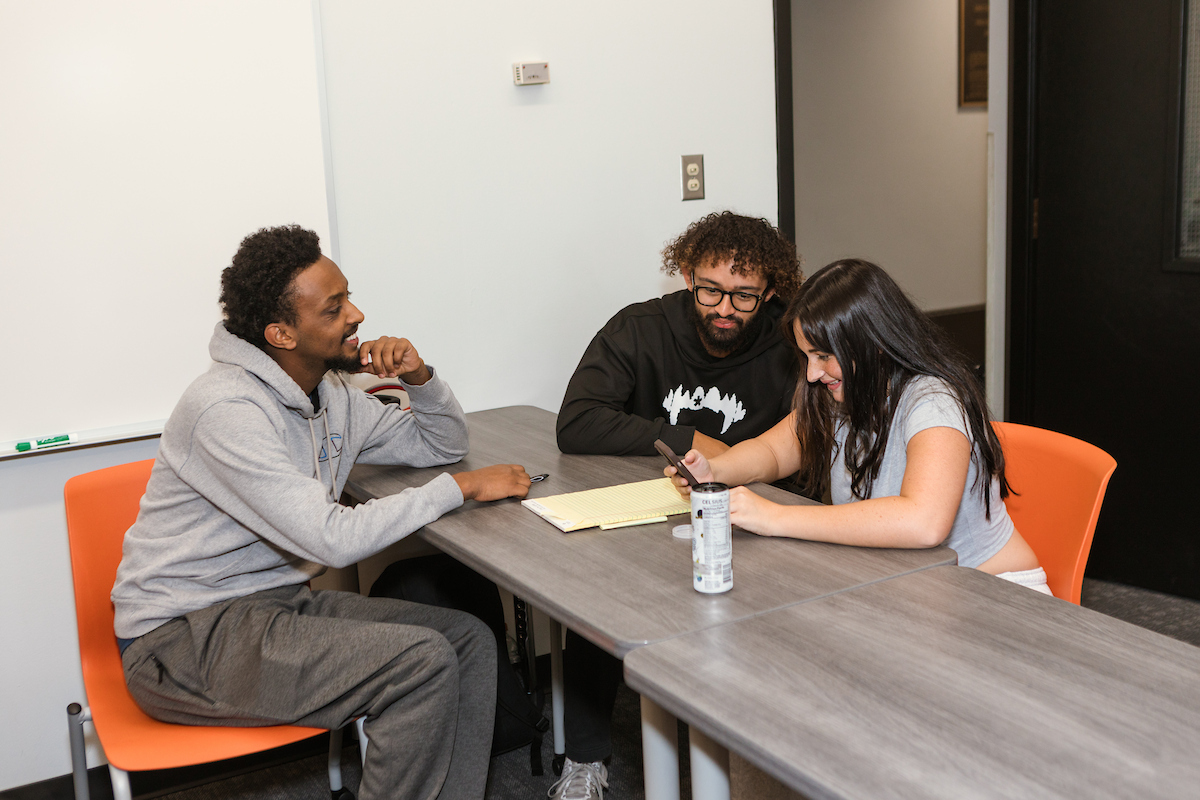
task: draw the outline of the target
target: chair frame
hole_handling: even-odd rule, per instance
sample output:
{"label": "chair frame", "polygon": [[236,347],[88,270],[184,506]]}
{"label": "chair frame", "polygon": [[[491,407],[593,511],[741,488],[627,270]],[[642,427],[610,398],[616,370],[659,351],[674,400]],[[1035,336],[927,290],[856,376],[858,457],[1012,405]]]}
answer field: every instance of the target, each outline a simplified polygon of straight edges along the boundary
{"label": "chair frame", "polygon": [[[106,756],[115,800],[132,800],[129,772],[200,765],[268,750],[322,734],[323,729],[289,725],[259,727],[191,726],[160,722],[143,713],[127,690],[113,626],[114,609],[108,596],[120,558],[120,541],[138,513],[132,493],[141,498],[154,461],[150,460],[111,467],[71,478],[64,489],[80,648],[80,661],[85,691],[92,705],[70,703],[66,709],[76,800],[89,800],[84,723],[91,722]],[[354,797],[343,785],[340,766],[342,730],[331,730],[327,768],[333,800]],[[363,717],[355,721],[362,757],[365,762],[367,740],[363,732]],[[156,748],[138,748],[134,742],[155,736]]]}
{"label": "chair frame", "polygon": [[[1026,538],[1046,570],[1049,587],[1056,597],[1079,605],[1084,574],[1106,489],[1118,463],[1107,452],[1089,443],[1064,434],[1032,426],[1006,422],[992,422],[1005,453],[1006,465],[1023,464],[1013,472],[1029,472],[1012,481],[1013,494],[1005,502],[1017,528]],[[1028,526],[1023,532],[1020,517],[1037,516],[1033,509],[1019,509],[1026,496],[1043,487],[1022,485],[1032,476],[1042,476],[1049,480],[1056,466],[1065,473],[1068,465],[1075,471],[1073,483],[1064,484],[1075,491],[1064,500],[1063,507],[1070,506],[1069,512],[1055,507],[1051,512],[1075,515],[1059,521],[1067,528],[1082,522],[1083,528],[1070,535],[1080,538],[1076,551],[1064,555],[1061,549],[1054,554],[1052,568],[1046,569],[1049,553],[1046,543],[1050,540],[1036,528]],[[1025,535],[1037,529],[1039,534]]]}

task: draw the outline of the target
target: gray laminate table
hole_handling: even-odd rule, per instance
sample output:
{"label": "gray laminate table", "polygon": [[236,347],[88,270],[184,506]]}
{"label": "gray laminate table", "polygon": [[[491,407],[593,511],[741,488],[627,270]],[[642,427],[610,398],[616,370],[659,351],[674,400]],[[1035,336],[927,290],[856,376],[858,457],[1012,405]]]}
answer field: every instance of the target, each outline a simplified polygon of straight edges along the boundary
{"label": "gray laminate table", "polygon": [[[872,549],[760,537],[735,530],[733,541],[733,590],[722,595],[704,595],[692,589],[690,541],[673,538],[671,528],[689,520],[683,515],[659,523],[609,530],[591,529],[565,534],[512,499],[490,503],[468,502],[420,530],[423,538],[619,658],[642,646],[934,566],[956,563],[956,555],[946,547],[923,550]],[[522,406],[468,413],[471,453],[456,465],[429,469],[356,465],[345,490],[360,502],[426,483],[439,473],[470,470],[496,463],[521,463],[530,474],[549,472],[549,479],[532,485],[530,498],[662,477],[662,458],[564,455],[558,451],[554,434],[555,414],[534,407]],[[647,797],[678,796],[678,769],[674,747],[675,721],[643,701]],[[759,485],[754,490],[780,503],[812,502],[774,487]],[[561,752],[561,718],[555,718],[555,752]],[[552,631],[552,654],[560,644],[559,637]]]}
{"label": "gray laminate table", "polygon": [[1179,798],[1200,796],[1200,649],[964,567],[945,567],[908,575],[638,649],[623,661],[629,686],[794,789],[812,798]]}

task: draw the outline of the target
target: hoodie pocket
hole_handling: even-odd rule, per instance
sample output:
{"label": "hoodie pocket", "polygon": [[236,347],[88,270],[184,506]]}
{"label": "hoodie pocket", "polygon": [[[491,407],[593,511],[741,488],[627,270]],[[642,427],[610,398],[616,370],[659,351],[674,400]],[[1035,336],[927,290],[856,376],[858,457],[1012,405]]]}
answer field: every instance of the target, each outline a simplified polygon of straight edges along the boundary
{"label": "hoodie pocket", "polygon": [[271,549],[259,542],[254,542],[228,554],[220,560],[220,565],[218,569],[195,578],[196,583],[215,589],[223,587],[230,578],[236,578],[246,574],[264,571],[282,565],[268,563],[277,557]]}

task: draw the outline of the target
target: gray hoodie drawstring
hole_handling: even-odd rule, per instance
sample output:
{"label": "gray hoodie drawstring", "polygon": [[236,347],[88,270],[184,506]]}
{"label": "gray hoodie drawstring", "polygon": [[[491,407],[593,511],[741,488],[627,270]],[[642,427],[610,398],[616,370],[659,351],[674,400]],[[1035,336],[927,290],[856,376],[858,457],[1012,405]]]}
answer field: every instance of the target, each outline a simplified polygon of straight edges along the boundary
{"label": "gray hoodie drawstring", "polygon": [[[333,466],[334,450],[331,433],[329,429],[328,418],[325,407],[321,409],[321,416],[323,421],[325,433],[325,441],[328,442],[327,465],[330,473],[331,483],[329,490],[331,499],[336,503],[338,499],[335,493],[336,479],[336,472]],[[339,465],[340,467],[340,453],[338,453]]]}
{"label": "gray hoodie drawstring", "polygon": [[315,437],[315,431],[313,425],[313,420],[309,417],[308,422],[310,430],[310,438],[312,446],[312,452],[314,472],[314,477],[320,480],[318,453],[318,448],[317,441]]}
{"label": "gray hoodie drawstring", "polygon": [[[328,442],[327,465],[331,479],[331,484],[328,490],[332,500],[337,503],[336,490],[336,473],[332,465],[333,457],[333,445],[326,412],[323,407],[317,415],[323,420],[325,435],[325,441]],[[312,418],[308,419],[312,446],[314,475],[320,482],[321,478],[319,468],[319,450]],[[340,454],[338,454],[339,461],[340,465]]]}

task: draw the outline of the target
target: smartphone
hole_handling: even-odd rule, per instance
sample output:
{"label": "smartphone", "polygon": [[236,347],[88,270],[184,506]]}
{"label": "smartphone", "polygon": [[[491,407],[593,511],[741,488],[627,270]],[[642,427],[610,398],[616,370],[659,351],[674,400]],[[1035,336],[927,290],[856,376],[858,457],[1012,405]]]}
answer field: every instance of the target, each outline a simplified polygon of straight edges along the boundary
{"label": "smartphone", "polygon": [[658,451],[671,465],[675,467],[679,475],[686,479],[690,486],[694,488],[698,486],[698,482],[690,472],[684,465],[681,458],[667,445],[661,440],[656,440],[654,446]]}

